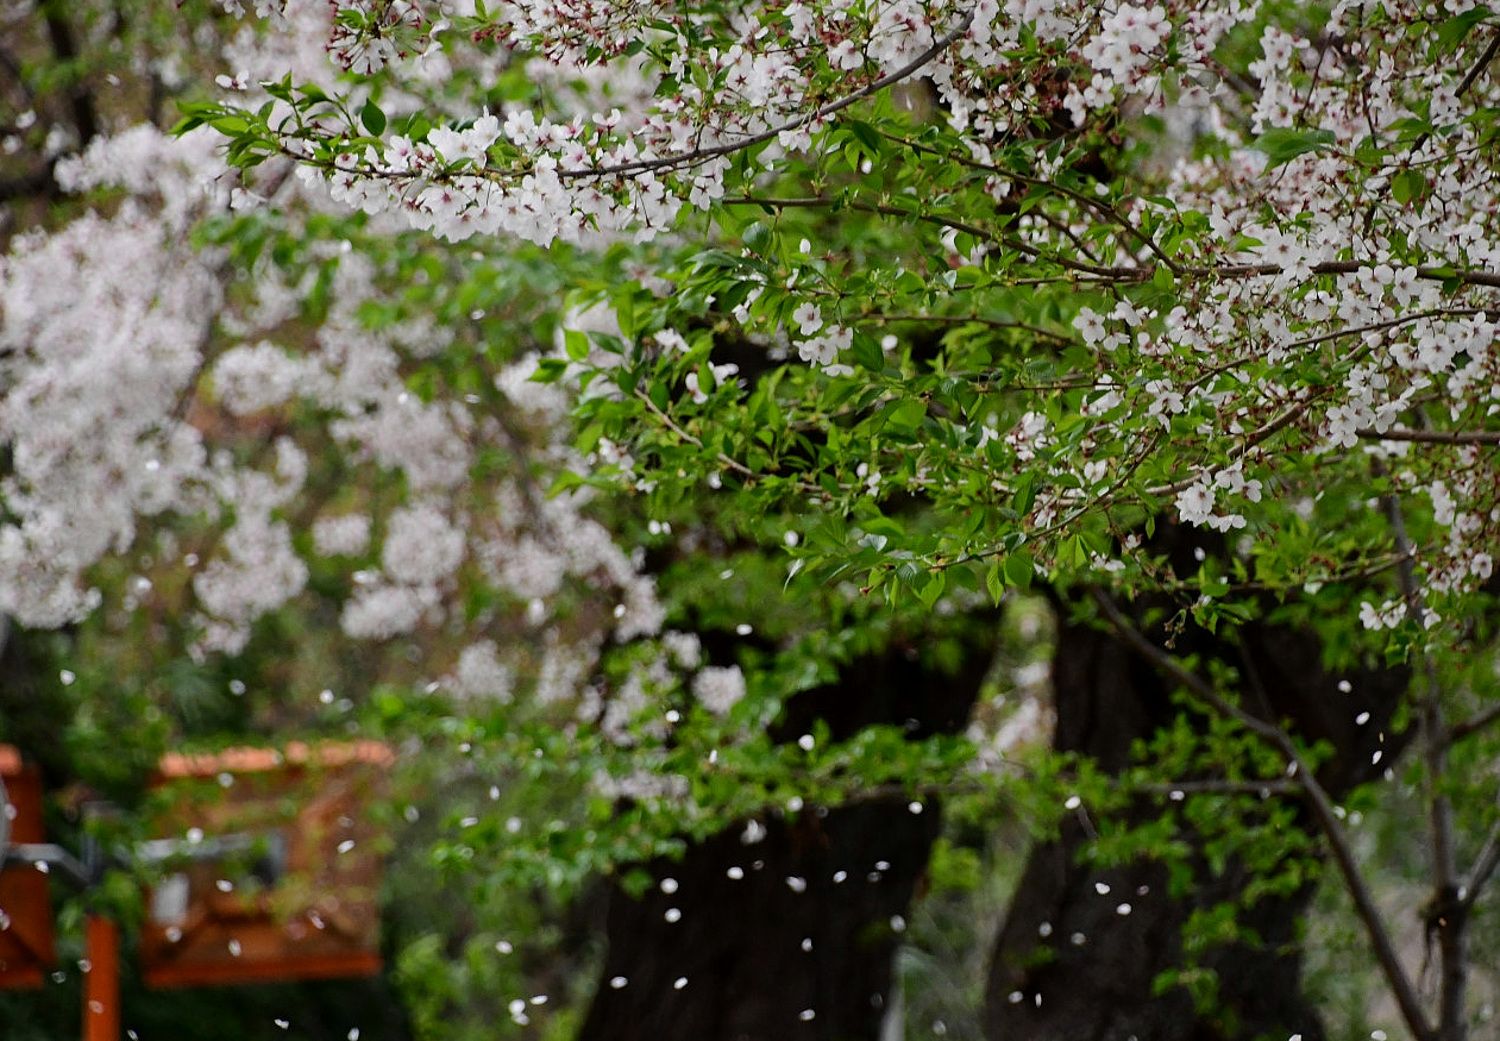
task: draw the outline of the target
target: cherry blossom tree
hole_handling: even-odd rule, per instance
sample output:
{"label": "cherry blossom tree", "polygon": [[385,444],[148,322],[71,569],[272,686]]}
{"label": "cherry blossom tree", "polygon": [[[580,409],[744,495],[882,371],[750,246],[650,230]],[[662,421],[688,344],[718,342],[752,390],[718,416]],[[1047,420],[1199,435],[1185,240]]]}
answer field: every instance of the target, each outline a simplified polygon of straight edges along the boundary
{"label": "cherry blossom tree", "polygon": [[[149,119],[83,134],[40,99],[24,130],[53,118],[44,142],[17,135],[19,161],[45,156],[16,182],[66,207],[17,236],[6,260],[6,608],[24,627],[91,626],[62,670],[64,687],[107,688],[117,680],[91,627],[181,650],[210,669],[215,658],[237,662],[228,693],[249,698],[243,676],[282,632],[333,623],[348,643],[381,646],[373,676],[348,668],[316,699],[335,718],[363,678],[444,695],[427,738],[448,761],[438,778],[458,805],[482,773],[501,783],[478,787],[480,815],[454,811],[454,832],[469,842],[513,846],[499,877],[557,892],[596,873],[682,849],[686,841],[777,805],[787,783],[844,792],[898,772],[903,740],[870,736],[800,779],[819,731],[809,717],[780,750],[755,732],[784,702],[805,688],[835,688],[846,667],[895,657],[910,677],[914,628],[936,643],[924,684],[955,669],[940,625],[919,622],[922,612],[851,606],[845,589],[779,608],[780,567],[761,561],[757,541],[783,546],[785,525],[773,521],[751,541],[710,516],[683,532],[586,487],[550,487],[620,453],[609,444],[571,445],[568,412],[580,389],[528,381],[542,356],[564,358],[583,330],[618,327],[606,309],[558,301],[571,286],[618,282],[645,268],[642,255],[546,254],[497,241],[491,254],[396,235],[399,226],[350,215],[317,184],[282,175],[247,187],[225,165],[209,130],[174,139]],[[887,921],[911,899],[937,814],[892,840],[878,817],[909,800],[888,792],[852,816],[851,842],[896,857],[879,901],[805,900],[828,911],[826,962],[875,918],[888,932],[847,978],[850,995],[885,988],[895,936]],[[330,11],[314,3],[261,37],[221,14],[206,14],[196,42],[232,68],[291,69],[335,86],[322,48]],[[531,787],[563,799],[572,838],[565,844],[500,812],[522,781],[514,764],[548,750]],[[843,728],[931,717],[926,733],[952,738],[967,713],[900,700]],[[699,749],[717,741],[737,755],[722,773],[736,787],[684,801]],[[115,53],[151,40],[105,22],[90,59],[98,70],[145,60]],[[972,702],[989,655],[982,637],[966,662],[961,704]],[[451,740],[455,708],[476,728],[495,727],[492,741]],[[914,747],[910,753],[951,771],[957,749]],[[239,93],[252,73],[221,74],[214,89]],[[628,803],[644,818],[589,824]],[[739,571],[750,591],[735,603],[726,584]],[[525,986],[521,970],[499,971],[503,987]],[[115,690],[113,715],[141,705]],[[475,847],[458,844],[449,863],[466,864]],[[127,654],[131,671],[167,664]],[[747,677],[744,656],[773,656]],[[507,1025],[530,1024],[523,999]],[[11,665],[33,662],[12,643]],[[72,33],[68,15],[46,22]]]}
{"label": "cherry blossom tree", "polygon": [[[580,799],[557,831],[513,842],[504,871],[560,879],[649,862],[658,893],[667,856],[722,869],[723,843],[754,822],[898,792],[894,805],[975,787],[1056,795],[1026,895],[1063,862],[1057,924],[1020,899],[998,948],[988,1016],[996,1036],[1048,1036],[1055,981],[1032,966],[1093,956],[1089,932],[1125,937],[1097,966],[1133,965],[1146,984],[1247,1010],[1255,995],[1216,986],[1234,960],[1180,966],[1136,957],[1150,889],[1177,880],[1167,921],[1258,949],[1289,943],[1321,856],[1342,884],[1406,1032],[1425,1041],[1469,1036],[1472,925],[1500,856],[1494,797],[1493,555],[1499,514],[1494,151],[1498,30],[1490,10],[1459,0],[1364,3],[817,0],[784,4],[338,1],[230,4],[210,21],[217,89],[184,97],[174,135],[148,124],[105,133],[81,112],[20,179],[100,202],[14,239],[3,273],[0,609],[35,628],[168,597],[194,655],[234,655],[285,605],[323,599],[350,641],[415,640],[449,692],[501,702],[503,725],[455,742],[479,772],[535,755],[537,776]],[[1058,753],[1024,774],[998,767],[991,734],[946,724],[921,741],[868,737],[900,717],[772,733],[806,696],[913,641],[938,647],[931,668],[969,675],[988,609],[1040,584],[1066,615],[1058,655]],[[1430,846],[1422,924],[1437,954],[1432,987],[1414,971],[1373,895],[1348,802],[1375,797],[1365,782],[1418,793]],[[1089,705],[1136,706],[1107,737],[1071,731]],[[596,1009],[626,999],[611,965]],[[1118,868],[1140,894],[1119,900],[1104,873]],[[123,559],[132,576],[111,590],[96,576]],[[1184,901],[1183,877],[1217,878]],[[1214,910],[1244,904],[1239,932]],[[1137,670],[1111,686],[1096,669]]]}

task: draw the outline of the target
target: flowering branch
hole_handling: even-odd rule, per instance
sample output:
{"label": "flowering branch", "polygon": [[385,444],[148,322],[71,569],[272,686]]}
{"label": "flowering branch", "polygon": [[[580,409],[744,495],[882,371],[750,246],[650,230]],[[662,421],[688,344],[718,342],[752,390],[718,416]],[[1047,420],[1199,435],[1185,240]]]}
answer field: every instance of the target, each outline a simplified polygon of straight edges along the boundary
{"label": "flowering branch", "polygon": [[814,124],[892,85],[907,79],[930,63],[965,34],[975,15],[971,9],[946,33],[905,65],[873,81],[862,88],[771,129],[722,145],[697,148],[689,152],[616,164],[584,170],[558,170],[559,178],[625,175],[695,165],[710,159],[729,155],[775,139],[783,133]]}

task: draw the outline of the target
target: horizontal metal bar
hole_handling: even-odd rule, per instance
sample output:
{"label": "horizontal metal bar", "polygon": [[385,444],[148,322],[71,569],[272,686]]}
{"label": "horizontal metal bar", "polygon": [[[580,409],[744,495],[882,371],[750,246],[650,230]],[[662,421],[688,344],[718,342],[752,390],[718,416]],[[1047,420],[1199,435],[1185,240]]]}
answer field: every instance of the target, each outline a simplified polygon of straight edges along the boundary
{"label": "horizontal metal bar", "polygon": [[92,880],[86,866],[64,847],[50,843],[19,843],[6,846],[0,859],[6,866],[17,865],[41,866],[49,873],[55,868],[69,881],[81,889],[89,886]]}
{"label": "horizontal metal bar", "polygon": [[154,865],[175,860],[208,861],[223,859],[236,854],[259,853],[276,862],[284,859],[285,839],[277,833],[264,834],[232,833],[227,835],[207,837],[197,841],[182,839],[163,839],[149,840],[135,845],[135,856],[137,860]]}

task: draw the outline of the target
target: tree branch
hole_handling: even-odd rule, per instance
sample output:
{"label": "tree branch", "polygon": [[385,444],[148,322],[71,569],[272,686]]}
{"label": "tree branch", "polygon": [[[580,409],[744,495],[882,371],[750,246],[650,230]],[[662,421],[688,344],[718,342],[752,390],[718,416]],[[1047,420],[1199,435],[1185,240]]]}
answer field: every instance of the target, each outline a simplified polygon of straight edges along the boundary
{"label": "tree branch", "polygon": [[[78,58],[78,50],[71,27],[64,16],[65,6],[55,2],[44,5],[44,15],[49,41],[55,56],[65,66]],[[69,92],[69,102],[74,124],[79,136],[79,147],[83,149],[98,132],[99,128],[97,115],[92,97],[81,83],[74,83]]]}
{"label": "tree branch", "polygon": [[941,226],[963,232],[983,241],[1001,244],[1029,256],[1035,260],[1054,263],[1065,269],[1093,275],[1111,276],[1120,269],[1043,253],[1041,249],[1012,236],[997,233],[957,219],[891,205],[831,199],[820,197],[772,197],[746,196],[721,200],[727,205],[758,205],[774,209],[795,208],[825,208],[840,207],[853,211],[900,217]]}
{"label": "tree branch", "polygon": [[1389,430],[1383,433],[1372,429],[1363,428],[1356,431],[1357,436],[1365,440],[1411,442],[1453,445],[1476,444],[1500,444],[1500,431],[1431,431],[1400,429]]}
{"label": "tree branch", "polygon": [[639,160],[603,167],[557,171],[558,178],[602,177],[694,165],[712,158],[728,155],[774,139],[782,133],[814,123],[911,76],[932,61],[967,32],[974,15],[972,8],[963,15],[955,26],[907,64],[853,92],[776,127],[736,141],[657,158]]}
{"label": "tree branch", "polygon": [[[684,430],[643,391],[637,390],[636,397],[645,403],[650,411],[654,414],[674,433],[683,440],[699,448],[704,447],[701,439]],[[717,455],[719,462],[744,476],[754,478],[755,472],[742,463],[719,451]]]}
{"label": "tree branch", "polygon": [[[1440,684],[1430,656],[1422,654],[1427,689],[1417,705],[1423,747],[1424,785],[1432,850],[1433,894],[1427,928],[1437,931],[1441,964],[1439,1030],[1440,1037],[1458,1040],[1464,1033],[1465,994],[1468,972],[1466,915],[1461,902],[1451,804],[1443,789],[1446,766],[1447,735],[1442,716]],[[1398,497],[1390,491],[1381,497],[1398,555],[1398,583],[1409,614],[1420,626],[1428,612],[1415,571],[1415,560]],[[1384,468],[1377,463],[1375,472],[1380,475]]]}
{"label": "tree branch", "polygon": [[1467,738],[1500,720],[1500,704],[1496,704],[1475,714],[1467,719],[1454,724],[1448,729],[1447,742],[1451,745]]}
{"label": "tree branch", "polygon": [[1402,963],[1328,794],[1297,751],[1289,736],[1279,727],[1250,714],[1228,700],[1143,635],[1102,589],[1096,588],[1091,592],[1102,613],[1122,639],[1135,651],[1223,717],[1236,721],[1279,751],[1288,764],[1328,844],[1385,977],[1408,1028],[1419,1041],[1437,1041],[1415,989]]}
{"label": "tree branch", "polygon": [[1465,909],[1472,906],[1480,893],[1500,864],[1500,822],[1497,822],[1490,831],[1462,888],[1460,900]]}
{"label": "tree branch", "polygon": [[[1462,97],[1493,60],[1500,49],[1500,33],[1492,37],[1490,43],[1476,63],[1469,69],[1464,78],[1455,90],[1455,97]],[[1411,146],[1410,153],[1416,153],[1431,138],[1431,131],[1424,131]]]}
{"label": "tree branch", "polygon": [[1019,183],[1052,191],[1100,213],[1116,222],[1124,232],[1144,246],[1175,274],[1182,270],[1161,248],[1154,240],[1134,225],[1113,206],[1101,199],[1091,197],[1084,193],[1050,181],[1031,177],[978,161],[971,157],[926,146],[887,132],[880,132],[882,137],[915,151],[956,161],[961,165],[982,170]]}

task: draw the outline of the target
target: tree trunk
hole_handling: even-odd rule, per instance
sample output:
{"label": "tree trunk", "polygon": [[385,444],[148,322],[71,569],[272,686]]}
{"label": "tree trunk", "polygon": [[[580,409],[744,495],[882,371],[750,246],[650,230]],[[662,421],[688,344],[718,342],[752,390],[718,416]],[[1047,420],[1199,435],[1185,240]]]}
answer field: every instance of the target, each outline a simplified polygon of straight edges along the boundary
{"label": "tree trunk", "polygon": [[[681,859],[646,865],[659,884],[637,901],[614,889],[607,914],[608,951],[594,1001],[578,1041],[780,1041],[784,1039],[878,1039],[891,982],[893,953],[939,826],[938,806],[930,799],[916,815],[900,796],[883,796],[832,808],[807,808],[792,819],[773,816],[754,824],[739,823],[690,848]],[[914,738],[962,729],[989,664],[992,644],[987,641],[973,645],[956,675],[941,675],[921,664],[913,646],[900,646],[851,664],[837,683],[792,698],[776,738],[791,741],[822,718],[838,741],[873,723],[904,725]]]}
{"label": "tree trunk", "polygon": [[[1233,860],[1217,877],[1199,859],[1191,893],[1181,900],[1168,896],[1166,869],[1154,861],[1101,871],[1078,863],[1086,824],[1076,816],[1065,823],[1058,840],[1040,844],[1031,854],[995,947],[986,997],[985,1032],[994,1041],[1212,1041],[1300,1035],[1306,1041],[1324,1037],[1317,1015],[1301,991],[1298,932],[1313,889],[1309,884],[1288,897],[1261,900],[1238,917],[1259,939],[1214,950],[1200,962],[1217,972],[1219,990],[1213,1013],[1201,1014],[1181,987],[1155,995],[1152,983],[1161,972],[1184,965],[1181,930],[1191,912],[1238,898],[1253,877]],[[1235,645],[1194,627],[1177,638],[1177,650],[1223,661],[1240,669],[1243,706],[1268,720],[1289,720],[1296,734],[1329,742],[1336,753],[1319,777],[1336,798],[1384,770],[1399,750],[1400,738],[1385,733],[1407,682],[1406,670],[1369,670],[1333,675],[1322,668],[1319,641],[1309,632],[1255,622],[1239,628]],[[1054,748],[1087,754],[1112,773],[1129,764],[1132,745],[1173,722],[1181,712],[1171,701],[1173,686],[1114,635],[1092,626],[1063,622],[1052,667],[1057,719]],[[1160,814],[1160,803],[1152,800],[1133,812],[1138,822]],[[1302,813],[1297,826],[1311,834],[1316,825]],[[1371,763],[1375,750],[1384,749],[1379,766]],[[1363,726],[1355,722],[1361,712],[1371,713]],[[1162,634],[1142,629],[1160,642]]]}

